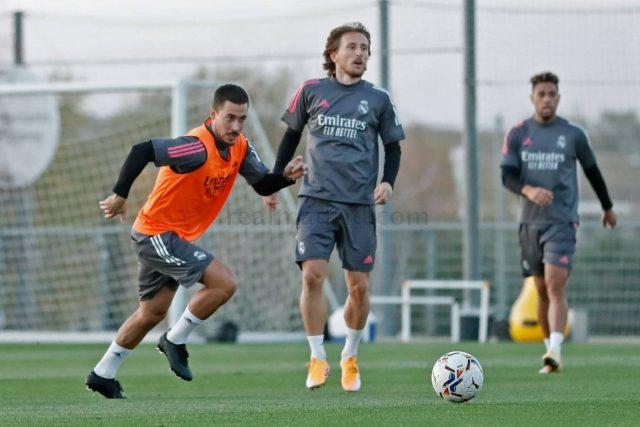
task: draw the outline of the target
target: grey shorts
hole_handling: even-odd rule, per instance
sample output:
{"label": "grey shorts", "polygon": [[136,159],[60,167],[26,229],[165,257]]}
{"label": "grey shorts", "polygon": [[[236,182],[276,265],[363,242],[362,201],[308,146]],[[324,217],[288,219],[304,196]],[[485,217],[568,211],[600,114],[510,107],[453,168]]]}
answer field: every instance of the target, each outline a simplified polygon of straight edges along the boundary
{"label": "grey shorts", "polygon": [[571,270],[576,247],[577,223],[562,223],[560,224],[520,224],[519,233],[519,237],[522,253],[522,268],[523,276],[526,277],[533,275],[540,276],[544,276],[544,264],[550,264],[562,267]]}
{"label": "grey shorts", "polygon": [[133,230],[131,234],[132,244],[138,256],[139,264],[138,284],[139,288],[139,300],[150,300],[162,287],[166,286],[176,290],[179,285],[188,288],[200,280],[206,268],[214,258],[212,254],[201,248],[182,239],[175,232],[166,232],[153,236],[146,235]]}
{"label": "grey shorts", "polygon": [[300,267],[303,261],[314,259],[329,260],[333,247],[337,245],[339,255],[344,269],[351,271],[359,271],[368,272],[373,269],[377,242],[376,237],[376,229],[375,210],[373,205],[351,204],[330,201],[309,197],[302,197],[297,219],[296,254],[296,261]]}

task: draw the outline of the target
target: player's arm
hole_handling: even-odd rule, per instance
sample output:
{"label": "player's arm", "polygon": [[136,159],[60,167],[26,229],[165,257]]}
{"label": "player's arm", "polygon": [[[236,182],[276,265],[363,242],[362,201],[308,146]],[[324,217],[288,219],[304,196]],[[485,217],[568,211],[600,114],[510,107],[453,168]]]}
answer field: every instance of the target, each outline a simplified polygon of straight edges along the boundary
{"label": "player's arm", "polygon": [[515,194],[524,196],[536,204],[544,206],[551,204],[553,198],[553,194],[551,191],[541,187],[536,187],[524,184],[520,176],[520,170],[518,167],[507,165],[503,165],[501,168],[501,175],[503,186]]}
{"label": "player's arm", "polygon": [[284,113],[281,118],[283,122],[288,126],[283,136],[277,151],[276,160],[273,170],[274,174],[282,174],[288,164],[293,158],[296,150],[301,140],[303,130],[310,118],[307,106],[310,102],[308,98],[310,95],[308,90],[309,84],[314,81],[307,81],[297,89]]}
{"label": "player's arm", "polygon": [[252,185],[252,186],[257,193],[262,196],[269,196],[288,186],[292,185],[300,177],[307,173],[307,167],[304,163],[301,156],[297,156],[285,166],[283,173],[268,173],[259,181]]}
{"label": "player's arm", "polygon": [[[286,166],[292,159],[299,144],[303,133],[295,130],[290,127],[288,127],[283,136],[277,152],[275,165],[273,170],[274,174],[283,174]],[[263,196],[263,203],[271,210],[276,210],[278,203],[277,193],[274,193],[268,196]]]}
{"label": "player's arm", "polygon": [[401,150],[399,141],[395,141],[384,145],[385,157],[383,169],[383,176],[380,183],[377,186],[374,192],[374,200],[376,204],[385,204],[390,198],[392,194],[395,181],[399,170],[401,155]]}
{"label": "player's arm", "polygon": [[521,163],[519,155],[519,150],[520,146],[519,141],[519,127],[514,127],[505,135],[502,146],[501,173],[502,182],[504,187],[517,195],[522,195],[522,189],[524,185],[521,176]]}
{"label": "player's arm", "polygon": [[98,204],[108,220],[120,214],[120,221],[124,223],[126,211],[126,199],[135,180],[145,168],[148,163],[153,162],[157,166],[170,166],[176,173],[188,173],[200,167],[206,159],[206,150],[203,144],[197,137],[189,136],[184,136],[174,139],[154,139],[134,145],[131,149],[120,171],[118,179],[113,189],[113,194]]}
{"label": "player's arm", "polygon": [[[282,121],[287,125],[287,129],[284,134],[277,151],[276,160],[273,170],[274,174],[283,174],[286,167],[293,157],[302,137],[302,132],[309,119],[309,113],[307,109],[308,98],[309,94],[305,87],[310,84],[317,83],[317,81],[308,81],[298,88],[292,98],[287,109],[282,116]],[[277,192],[267,196],[263,196],[263,202],[270,210],[275,210],[278,204]]]}
{"label": "player's arm", "polygon": [[260,196],[268,196],[280,190],[293,184],[295,180],[306,173],[306,166],[302,161],[302,157],[300,156],[290,162],[286,165],[281,173],[270,172],[268,167],[261,161],[253,147],[249,145],[245,158],[242,163],[239,172]]}
{"label": "player's arm", "polygon": [[405,134],[397,114],[395,106],[389,94],[385,92],[384,106],[382,112],[379,118],[379,132],[382,140],[385,153],[385,159],[383,169],[383,176],[380,183],[376,187],[374,191],[374,202],[377,204],[386,204],[391,197],[393,191],[393,187],[399,170],[401,154],[400,141],[405,140]]}
{"label": "player's arm", "polygon": [[576,146],[576,155],[582,167],[584,172],[599,200],[603,211],[602,218],[603,226],[615,227],[617,223],[617,218],[613,210],[613,204],[609,195],[607,187],[603,176],[598,166],[592,149],[588,137],[583,130],[577,141]]}
{"label": "player's arm", "polygon": [[[302,135],[302,131],[297,131],[289,127],[288,127],[284,134],[279,146],[274,167],[274,174],[282,174],[287,164],[291,161],[300,142]],[[278,203],[278,197],[276,192],[267,196],[263,196],[263,202],[271,211],[276,210]]]}
{"label": "player's arm", "polygon": [[522,195],[522,190],[523,186],[524,186],[520,177],[520,169],[517,167],[509,165],[502,165],[501,168],[501,174],[502,182],[504,187],[512,192],[517,195]]}
{"label": "player's arm", "polygon": [[296,150],[301,140],[302,132],[295,130],[290,127],[288,127],[283,136],[278,148],[275,165],[272,172],[282,174],[286,166],[293,158]]}
{"label": "player's arm", "polygon": [[553,194],[550,190],[540,187],[528,185],[523,181],[521,171],[520,150],[521,142],[520,127],[513,127],[504,138],[502,148],[501,173],[502,182],[504,187],[515,194],[524,196],[532,202],[542,206],[550,205],[553,200]]}

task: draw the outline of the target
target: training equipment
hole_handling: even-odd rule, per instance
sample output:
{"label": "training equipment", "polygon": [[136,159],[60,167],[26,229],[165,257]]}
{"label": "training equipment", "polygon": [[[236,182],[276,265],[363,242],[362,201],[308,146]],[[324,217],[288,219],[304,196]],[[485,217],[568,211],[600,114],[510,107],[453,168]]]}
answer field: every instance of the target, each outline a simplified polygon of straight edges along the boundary
{"label": "training equipment", "polygon": [[[516,342],[542,342],[544,337],[542,330],[537,319],[537,301],[538,295],[533,277],[529,276],[524,280],[524,284],[521,292],[517,299],[512,306],[509,318],[509,330],[511,338]],[[568,321],[564,333],[566,338],[571,328]]]}
{"label": "training equipment", "polygon": [[467,353],[460,351],[454,351],[445,354],[438,359],[434,365],[431,376],[433,388],[438,395],[443,399],[449,402],[456,403],[462,403],[474,398],[481,389],[483,384],[483,371],[481,366],[475,357]]}

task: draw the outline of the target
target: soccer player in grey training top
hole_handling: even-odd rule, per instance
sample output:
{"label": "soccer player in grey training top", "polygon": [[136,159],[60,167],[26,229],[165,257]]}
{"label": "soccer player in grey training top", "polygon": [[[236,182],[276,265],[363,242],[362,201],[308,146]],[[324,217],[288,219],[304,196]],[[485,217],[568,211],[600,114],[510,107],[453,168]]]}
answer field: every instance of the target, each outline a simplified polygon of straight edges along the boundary
{"label": "soccer player in grey training top", "polygon": [[[331,252],[336,243],[344,271],[348,292],[344,313],[347,329],[346,343],[341,355],[342,386],[345,391],[359,391],[360,377],[357,362],[357,350],[369,312],[369,277],[375,261],[376,241],[375,204],[384,204],[389,200],[400,163],[400,144],[405,136],[388,92],[362,79],[370,54],[370,34],[362,24],[357,22],[343,25],[333,29],[327,39],[324,56],[328,78],[307,81],[296,92],[282,118],[288,127],[279,148],[274,173],[278,173],[294,155],[304,127],[308,126],[308,141],[306,157],[309,168],[299,194],[301,200],[297,224],[296,261],[302,270],[303,286],[300,301],[300,308],[311,352],[306,386],[311,389],[323,386],[329,373],[323,342],[323,332],[327,316],[327,308],[322,291]],[[378,172],[378,135],[383,140],[385,155],[384,173],[381,182],[377,184]]]}
{"label": "soccer player in grey training top", "polygon": [[585,174],[596,193],[603,209],[602,220],[603,226],[615,227],[617,221],[604,180],[599,169],[586,132],[579,126],[555,115],[560,99],[557,76],[549,72],[544,72],[531,77],[532,91],[531,100],[535,108],[534,116],[514,126],[505,137],[502,150],[503,157],[501,162],[502,180],[506,188],[522,197],[522,208],[520,217],[519,238],[522,251],[522,269],[524,277],[533,276],[538,293],[537,315],[545,337],[546,352],[542,358],[543,366],[539,373],[558,372],[561,368],[561,347],[568,311],[565,288],[572,266],[579,220],[577,211],[579,194],[578,190],[576,160],[580,162]]}

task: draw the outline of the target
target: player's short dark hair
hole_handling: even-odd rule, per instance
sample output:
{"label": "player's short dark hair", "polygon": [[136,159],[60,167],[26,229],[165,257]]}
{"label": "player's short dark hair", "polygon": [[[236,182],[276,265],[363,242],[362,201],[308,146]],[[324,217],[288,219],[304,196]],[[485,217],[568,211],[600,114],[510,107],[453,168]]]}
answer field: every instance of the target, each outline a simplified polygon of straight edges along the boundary
{"label": "player's short dark hair", "polygon": [[559,80],[558,76],[551,72],[547,71],[543,72],[533,75],[530,80],[532,87],[532,91],[534,90],[536,85],[540,83],[552,83],[556,85],[556,89],[558,86]]}
{"label": "player's short dark hair", "polygon": [[342,36],[347,33],[352,32],[357,32],[363,34],[366,38],[369,44],[368,54],[372,53],[370,49],[371,41],[370,33],[361,22],[354,22],[350,23],[344,24],[331,30],[326,42],[324,53],[323,53],[325,61],[322,68],[326,70],[329,77],[335,77],[336,73],[336,68],[335,64],[331,59],[331,54],[339,49],[339,44]]}
{"label": "player's short dark hair", "polygon": [[249,99],[248,95],[245,90],[241,87],[237,85],[231,84],[224,84],[216,89],[213,99],[212,106],[213,109],[217,110],[223,106],[226,101],[229,101],[235,104],[249,104]]}

